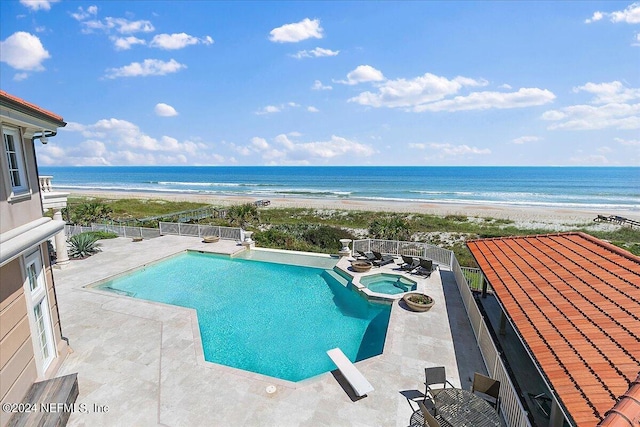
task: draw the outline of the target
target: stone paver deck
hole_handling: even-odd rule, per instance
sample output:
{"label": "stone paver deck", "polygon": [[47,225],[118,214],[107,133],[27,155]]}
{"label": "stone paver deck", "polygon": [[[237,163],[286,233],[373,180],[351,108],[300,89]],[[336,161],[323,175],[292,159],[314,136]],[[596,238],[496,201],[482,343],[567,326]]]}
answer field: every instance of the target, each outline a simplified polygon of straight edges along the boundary
{"label": "stone paver deck", "polygon": [[[436,304],[426,313],[413,313],[395,301],[383,354],[357,363],[357,367],[376,389],[367,396],[357,400],[351,399],[352,392],[338,373],[327,373],[296,384],[204,361],[195,310],[155,303],[104,293],[84,286],[189,249],[229,253],[245,249],[230,240],[206,245],[196,238],[171,236],[136,242],[122,238],[102,241],[103,251],[85,260],[72,262],[66,269],[54,271],[63,336],[69,338],[71,350],[58,375],[78,372],[80,394],[77,403],[83,403],[86,411],[72,413],[69,426],[241,426],[408,426],[412,410],[401,390],[423,390],[424,367],[445,366],[449,382],[468,388],[473,371],[483,372],[484,367],[459,295],[448,271],[435,271],[429,279],[418,279],[419,286],[435,298]],[[276,385],[276,393],[267,393],[266,387]],[[398,266],[386,266],[376,271],[389,271]]]}

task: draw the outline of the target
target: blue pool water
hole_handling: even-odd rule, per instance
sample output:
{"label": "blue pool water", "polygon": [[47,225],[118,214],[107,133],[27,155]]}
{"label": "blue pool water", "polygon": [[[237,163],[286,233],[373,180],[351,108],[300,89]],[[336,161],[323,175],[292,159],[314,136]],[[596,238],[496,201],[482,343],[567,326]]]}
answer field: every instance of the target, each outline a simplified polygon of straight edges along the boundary
{"label": "blue pool water", "polygon": [[374,292],[393,295],[416,290],[416,282],[397,275],[381,273],[363,277],[360,279],[360,283],[367,287],[369,289]]}
{"label": "blue pool water", "polygon": [[98,288],[137,298],[197,309],[205,360],[290,381],[298,381],[336,369],[325,351],[338,346],[354,362],[382,353],[390,314],[390,305],[370,303],[339,283],[329,270],[324,269],[231,258],[224,256],[189,252],[102,284]]}

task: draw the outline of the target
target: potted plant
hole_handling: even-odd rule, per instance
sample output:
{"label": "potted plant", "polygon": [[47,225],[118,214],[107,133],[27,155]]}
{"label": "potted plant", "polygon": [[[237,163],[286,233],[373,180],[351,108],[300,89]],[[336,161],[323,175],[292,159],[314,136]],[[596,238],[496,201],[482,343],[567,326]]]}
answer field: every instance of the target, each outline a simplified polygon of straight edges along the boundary
{"label": "potted plant", "polygon": [[405,294],[402,299],[405,303],[411,310],[419,312],[423,312],[429,310],[434,304],[433,298],[425,294],[413,292]]}

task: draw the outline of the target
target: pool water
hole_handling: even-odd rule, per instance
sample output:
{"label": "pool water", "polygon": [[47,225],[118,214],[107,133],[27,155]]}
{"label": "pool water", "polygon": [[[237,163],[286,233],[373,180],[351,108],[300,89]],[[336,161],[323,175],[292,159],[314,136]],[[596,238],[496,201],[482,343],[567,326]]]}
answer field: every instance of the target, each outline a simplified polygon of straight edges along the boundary
{"label": "pool water", "polygon": [[417,285],[416,282],[398,275],[382,273],[363,277],[360,279],[360,283],[372,291],[378,293],[394,295],[415,290]]}
{"label": "pool water", "polygon": [[212,362],[291,381],[300,381],[335,369],[335,365],[326,354],[327,350],[338,346],[354,362],[382,353],[390,314],[390,305],[370,303],[337,281],[331,270],[309,267],[231,258],[227,256],[188,252],[142,269],[126,276],[101,284],[98,288],[137,298],[193,308],[197,311],[205,359]]}

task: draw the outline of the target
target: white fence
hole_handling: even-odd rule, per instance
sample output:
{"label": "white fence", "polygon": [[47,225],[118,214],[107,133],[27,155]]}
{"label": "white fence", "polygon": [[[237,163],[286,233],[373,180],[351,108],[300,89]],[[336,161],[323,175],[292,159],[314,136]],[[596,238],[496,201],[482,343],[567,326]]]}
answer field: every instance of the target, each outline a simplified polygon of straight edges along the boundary
{"label": "white fence", "polygon": [[439,264],[444,265],[451,268],[453,259],[455,258],[452,251],[422,242],[396,241],[390,240],[368,239],[356,240],[353,243],[353,251],[355,252],[359,250],[364,252],[371,251],[377,251],[385,254],[404,255],[418,257],[428,258]]}
{"label": "white fence", "polygon": [[500,393],[500,411],[508,426],[515,427],[531,427],[527,413],[510,378],[498,351],[488,330],[485,321],[480,312],[462,269],[454,255],[452,266],[457,285],[467,312],[487,369],[491,377],[501,382]]}
{"label": "white fence", "polygon": [[200,237],[209,236],[218,236],[222,239],[240,241],[244,240],[244,230],[240,228],[204,225],[176,223],[159,222],[160,234],[165,235],[175,235]]}
{"label": "white fence", "polygon": [[244,231],[240,228],[174,223],[160,222],[160,228],[148,228],[106,224],[93,224],[89,227],[74,225],[65,225],[65,235],[70,236],[82,233],[82,232],[99,231],[111,232],[116,234],[120,237],[142,238],[147,239],[158,237],[162,235],[175,235],[200,237],[209,236],[218,236],[223,239],[239,241],[244,240]]}

